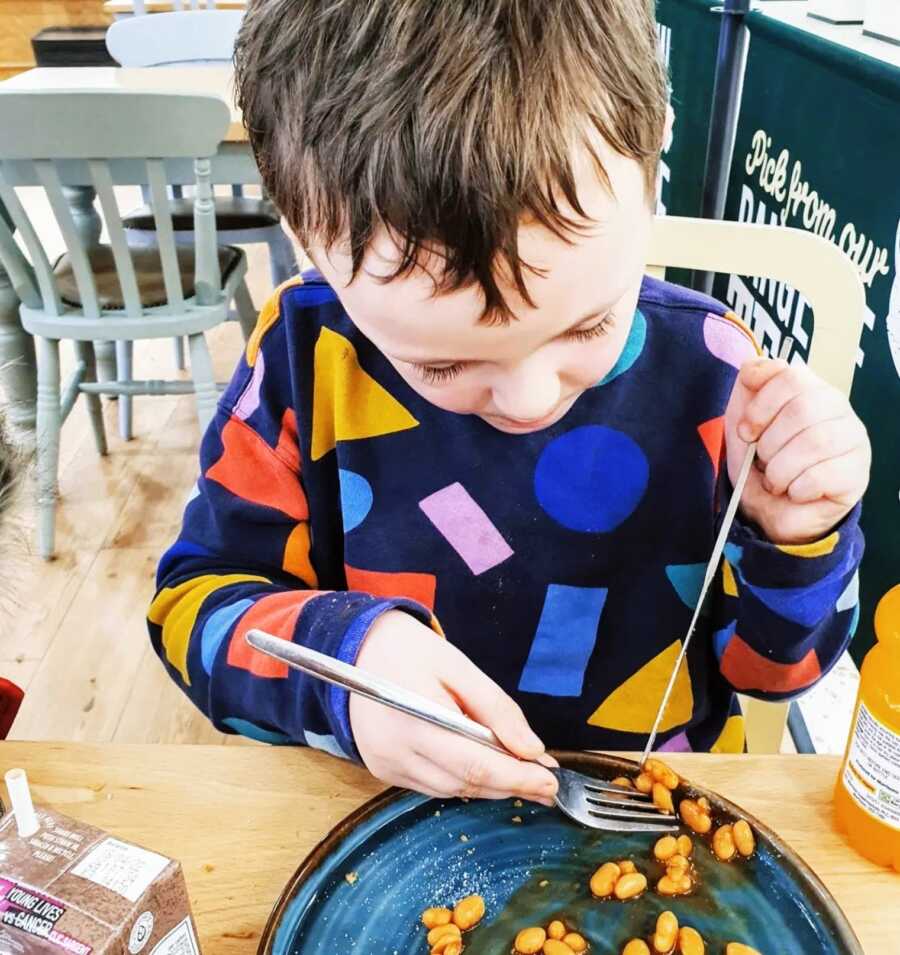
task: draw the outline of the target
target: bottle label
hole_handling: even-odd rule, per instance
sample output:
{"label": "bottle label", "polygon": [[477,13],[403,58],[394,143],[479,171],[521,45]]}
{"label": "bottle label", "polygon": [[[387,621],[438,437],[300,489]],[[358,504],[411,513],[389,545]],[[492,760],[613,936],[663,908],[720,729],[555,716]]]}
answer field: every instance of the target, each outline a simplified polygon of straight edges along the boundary
{"label": "bottle label", "polygon": [[900,831],[900,736],[878,720],[864,704],[860,702],[843,775],[843,782],[847,790],[859,805],[878,820]]}

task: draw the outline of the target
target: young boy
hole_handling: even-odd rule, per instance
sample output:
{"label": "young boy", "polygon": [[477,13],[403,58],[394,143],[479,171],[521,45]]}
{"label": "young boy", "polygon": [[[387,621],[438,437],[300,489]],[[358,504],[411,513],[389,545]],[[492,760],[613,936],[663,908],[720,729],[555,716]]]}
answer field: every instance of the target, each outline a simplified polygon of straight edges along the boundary
{"label": "young boy", "polygon": [[153,642],[174,678],[218,728],[273,742],[299,742],[358,759],[384,781],[434,794],[551,799],[556,783],[544,768],[501,755],[292,671],[250,649],[242,638],[254,626],[364,667],[485,722],[519,757],[540,757],[545,746],[636,751],[643,745],[688,624],[727,494],[749,441],[759,439],[759,465],[746,488],[721,573],[678,682],[658,739],[662,749],[741,751],[745,740],[734,691],[780,700],[811,686],[840,657],[855,627],[856,572],[863,546],[856,519],[870,464],[867,436],[845,398],[803,368],[759,358],[750,334],[714,300],[644,276],[666,96],[647,0],[449,0],[333,0],[254,0],[244,19],[236,57],[240,101],[266,186],[320,271],[283,286],[267,304],[201,448],[201,473],[178,540],[162,560],[149,621]]}

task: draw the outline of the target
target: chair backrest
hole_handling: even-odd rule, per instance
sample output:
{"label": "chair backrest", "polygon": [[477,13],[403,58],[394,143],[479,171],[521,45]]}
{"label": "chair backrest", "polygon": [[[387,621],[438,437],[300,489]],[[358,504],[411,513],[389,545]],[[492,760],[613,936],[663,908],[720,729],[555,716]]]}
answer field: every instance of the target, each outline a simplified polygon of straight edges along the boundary
{"label": "chair backrest", "polygon": [[[848,395],[852,382],[865,311],[865,292],[859,275],[851,260],[832,243],[804,230],[778,226],[663,216],[657,216],[654,222],[649,261],[652,266],[682,268],[779,280],[799,291],[809,302],[814,318],[808,365],[821,377]],[[773,342],[772,352],[777,352],[780,342]]]}
{"label": "chair backrest", "polygon": [[[651,267],[674,267],[779,280],[798,290],[809,302],[815,319],[807,363],[818,375],[845,393],[850,393],[865,310],[865,292],[856,267],[833,243],[806,231],[778,226],[662,216],[655,218],[649,261]],[[748,697],[742,700],[749,752],[779,752],[788,715],[788,703],[765,703]],[[771,353],[777,352],[781,342],[771,342]]]}
{"label": "chair backrest", "polygon": [[163,65],[194,65],[231,62],[236,38],[243,16],[241,10],[193,11],[160,13],[149,16],[137,16],[115,21],[107,30],[106,41],[108,52],[123,67],[151,67]]}
{"label": "chair backrest", "polygon": [[60,165],[79,166],[78,180],[91,184],[97,193],[109,235],[125,313],[131,319],[144,314],[131,254],[112,185],[147,185],[155,221],[157,245],[169,313],[183,313],[186,309],[167,190],[166,160],[193,160],[195,176],[195,304],[216,304],[222,296],[209,159],[216,151],[230,124],[230,109],[218,96],[102,90],[5,91],[0,87],[0,128],[16,133],[0,138],[0,198],[27,248],[30,263],[25,263],[6,221],[0,216],[0,257],[27,304],[38,296],[45,314],[57,316],[74,311],[65,306],[47,255],[15,189],[17,181],[38,181],[43,188],[68,252],[81,304],[81,312],[86,318],[99,319],[102,311],[87,249],[63,190]]}

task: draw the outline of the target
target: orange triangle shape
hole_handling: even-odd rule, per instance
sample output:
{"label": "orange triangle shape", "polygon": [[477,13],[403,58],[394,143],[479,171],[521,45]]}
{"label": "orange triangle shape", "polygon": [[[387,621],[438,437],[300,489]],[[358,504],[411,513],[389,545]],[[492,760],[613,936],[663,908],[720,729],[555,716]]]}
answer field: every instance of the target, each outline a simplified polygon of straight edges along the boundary
{"label": "orange triangle shape", "polygon": [[207,470],[205,477],[220,484],[233,494],[248,502],[274,508],[298,521],[306,521],[309,515],[307,500],[298,476],[266,442],[251,428],[239,419],[231,418],[222,429],[221,436],[223,451],[221,457]]}
{"label": "orange triangle shape", "polygon": [[697,429],[700,437],[712,462],[715,481],[718,477],[718,472],[724,446],[724,415],[702,423]]}
{"label": "orange triangle shape", "polygon": [[419,423],[408,411],[360,366],[356,350],[347,338],[327,328],[322,328],[315,347],[311,455],[312,460],[318,460],[334,448],[337,442],[382,436],[416,427]]}

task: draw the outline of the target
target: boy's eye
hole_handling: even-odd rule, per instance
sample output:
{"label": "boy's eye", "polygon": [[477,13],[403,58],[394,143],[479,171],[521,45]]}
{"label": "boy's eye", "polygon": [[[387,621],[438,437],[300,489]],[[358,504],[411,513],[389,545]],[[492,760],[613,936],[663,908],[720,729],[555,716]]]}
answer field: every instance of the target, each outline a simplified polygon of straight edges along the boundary
{"label": "boy's eye", "polygon": [[415,369],[422,379],[429,384],[439,384],[448,382],[458,376],[464,369],[465,365],[461,361],[453,364],[444,366],[414,365]]}
{"label": "boy's eye", "polygon": [[613,320],[613,314],[608,314],[594,325],[587,328],[578,328],[568,331],[564,336],[569,340],[580,341],[582,342],[591,340],[605,335],[609,326]]}

